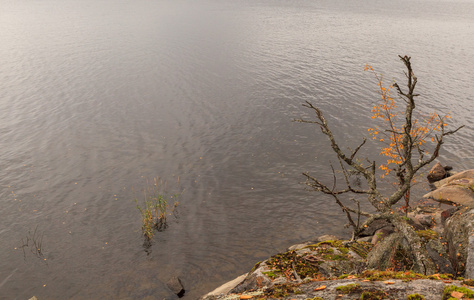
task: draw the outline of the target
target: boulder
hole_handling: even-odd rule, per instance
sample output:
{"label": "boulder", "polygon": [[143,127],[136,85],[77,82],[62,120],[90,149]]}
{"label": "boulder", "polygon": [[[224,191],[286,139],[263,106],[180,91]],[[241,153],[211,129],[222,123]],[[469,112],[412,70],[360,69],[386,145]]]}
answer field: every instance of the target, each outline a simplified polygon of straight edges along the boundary
{"label": "boulder", "polygon": [[474,239],[472,238],[474,234],[474,209],[464,208],[455,213],[446,221],[444,237],[447,243],[449,259],[452,264],[454,269],[458,275],[474,279]]}
{"label": "boulder", "polygon": [[446,177],[447,175],[447,173],[444,167],[438,162],[432,168],[427,176],[428,181],[431,183],[438,181]]}
{"label": "boulder", "polygon": [[447,250],[446,243],[443,244],[442,240],[437,239],[433,239],[428,241],[426,245],[426,249],[430,259],[432,260],[435,265],[437,273],[446,274],[454,274],[455,272],[447,254]]}
{"label": "boulder", "polygon": [[243,281],[242,281],[230,290],[230,293],[241,293],[245,291],[255,290],[263,287],[267,288],[273,285],[271,278],[262,273],[270,271],[269,267],[267,266],[265,262],[261,262],[253,271],[248,273]]}
{"label": "boulder", "polygon": [[429,198],[439,202],[462,205],[474,208],[474,170],[467,170],[437,182],[436,186],[439,188],[423,196],[425,198]]}
{"label": "boulder", "polygon": [[243,281],[244,281],[248,274],[249,273],[246,273],[218,287],[212,291],[205,295],[200,298],[201,299],[209,299],[213,297],[216,297],[220,295],[224,295],[234,288]]}
{"label": "boulder", "polygon": [[435,187],[438,188],[451,182],[459,179],[470,178],[474,178],[474,169],[469,169],[471,170],[466,170],[455,174],[455,175],[449,177],[434,183]]}

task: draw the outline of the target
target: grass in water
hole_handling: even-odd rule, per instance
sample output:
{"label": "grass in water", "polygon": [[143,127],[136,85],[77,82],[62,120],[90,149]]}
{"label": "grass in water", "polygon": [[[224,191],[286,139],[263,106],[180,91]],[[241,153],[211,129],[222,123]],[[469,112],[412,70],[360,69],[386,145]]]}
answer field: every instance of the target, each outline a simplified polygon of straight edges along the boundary
{"label": "grass in water", "polygon": [[[180,193],[171,194],[171,195],[166,192],[166,183],[156,177],[152,181],[146,180],[146,187],[144,191],[144,201],[142,205],[140,205],[138,199],[134,199],[137,204],[137,208],[140,212],[143,221],[142,230],[145,237],[149,240],[154,236],[155,230],[162,231],[167,228],[167,216],[172,214],[179,204],[177,199]],[[178,179],[178,189],[179,187],[179,177]]]}

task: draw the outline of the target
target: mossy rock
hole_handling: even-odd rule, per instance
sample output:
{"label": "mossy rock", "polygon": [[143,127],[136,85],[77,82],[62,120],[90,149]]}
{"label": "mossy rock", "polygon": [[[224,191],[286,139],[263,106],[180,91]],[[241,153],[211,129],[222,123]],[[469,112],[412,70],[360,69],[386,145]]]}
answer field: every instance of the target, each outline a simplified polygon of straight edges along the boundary
{"label": "mossy rock", "polygon": [[425,300],[425,297],[419,294],[411,294],[407,296],[407,300]]}
{"label": "mossy rock", "polygon": [[432,230],[428,229],[424,230],[420,230],[416,231],[416,232],[420,238],[424,239],[426,241],[435,239],[439,238],[439,234],[436,232]]}
{"label": "mossy rock", "polygon": [[268,267],[269,266],[271,274],[276,278],[278,274],[282,276],[287,273],[290,277],[293,276],[294,271],[302,278],[310,277],[313,278],[319,276],[319,270],[318,266],[311,262],[298,255],[295,251],[290,251],[283,253],[272,256],[267,262]]}
{"label": "mossy rock", "polygon": [[464,287],[460,287],[452,285],[450,285],[445,287],[443,293],[443,298],[441,299],[446,300],[458,299],[460,298],[453,297],[452,294],[454,292],[462,293],[462,299],[474,299],[474,291],[468,288]]}
{"label": "mossy rock", "polygon": [[370,290],[366,291],[363,291],[359,299],[362,300],[379,300],[386,299],[388,295],[387,294],[386,292],[379,290]]}
{"label": "mossy rock", "polygon": [[291,294],[302,294],[303,292],[298,288],[299,284],[282,284],[280,285],[275,285],[265,290],[264,295],[268,297],[275,298],[280,298],[289,296]]}
{"label": "mossy rock", "polygon": [[474,279],[468,279],[464,280],[463,278],[462,284],[469,286],[470,286],[474,287]]}
{"label": "mossy rock", "polygon": [[410,281],[418,279],[427,279],[427,276],[424,275],[419,273],[416,273],[412,271],[399,272],[389,271],[368,270],[360,274],[359,278],[364,278],[371,281],[381,281],[389,279],[400,279],[404,281]]}
{"label": "mossy rock", "polygon": [[355,283],[345,285],[336,287],[336,290],[341,293],[343,294],[347,294],[356,293],[361,291],[361,288],[359,284]]}

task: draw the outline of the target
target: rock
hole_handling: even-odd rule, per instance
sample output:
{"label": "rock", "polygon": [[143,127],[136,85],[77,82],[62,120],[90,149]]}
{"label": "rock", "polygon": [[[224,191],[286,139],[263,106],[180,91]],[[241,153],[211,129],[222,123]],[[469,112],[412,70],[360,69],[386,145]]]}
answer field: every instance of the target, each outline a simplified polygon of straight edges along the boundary
{"label": "rock", "polygon": [[248,273],[246,273],[218,287],[212,291],[200,298],[203,299],[208,298],[212,296],[216,296],[226,294],[231,290],[237,286],[239,284],[247,277]]}
{"label": "rock", "polygon": [[172,277],[167,283],[168,288],[180,298],[184,296],[185,291],[180,279],[179,278],[175,276],[176,277]]}
{"label": "rock", "polygon": [[245,291],[255,290],[263,287],[267,288],[273,285],[272,281],[265,275],[262,272],[268,271],[269,269],[264,262],[259,265],[257,269],[252,272],[248,273],[244,280],[239,283],[234,287],[230,291],[230,293],[241,293]]}
{"label": "rock", "polygon": [[[384,299],[407,299],[409,295],[418,294],[422,295],[427,300],[436,300],[443,299],[443,291],[445,287],[450,285],[461,286],[463,282],[454,280],[445,282],[441,280],[420,279],[408,281],[398,279],[392,279],[389,281],[377,281],[361,280],[356,279],[346,279],[315,281],[311,281],[303,283],[297,286],[287,285],[276,285],[270,290],[277,290],[286,291],[282,296],[274,297],[263,297],[269,299],[280,299],[284,300],[299,299],[382,299],[381,294],[385,295]],[[245,295],[233,294],[223,295],[219,297],[211,297],[203,298],[206,300],[221,300],[242,299],[242,296],[254,296],[250,299],[259,299],[263,293],[263,290],[258,290],[254,292],[245,292]],[[340,287],[353,287],[349,294],[343,294]],[[465,288],[472,290],[470,286]]]}
{"label": "rock", "polygon": [[424,226],[431,227],[435,224],[432,223],[434,223],[433,216],[430,214],[418,214],[414,216],[415,221]]}
{"label": "rock", "polygon": [[426,249],[429,256],[435,265],[437,273],[446,274],[454,274],[455,272],[447,254],[447,250],[445,245],[438,239],[431,239],[426,245]]}
{"label": "rock", "polygon": [[[429,198],[439,202],[452,204],[456,205],[461,205],[469,207],[474,208],[474,191],[467,186],[459,185],[447,185],[439,188],[423,196],[425,198]],[[470,183],[474,186],[474,178],[470,182],[465,179],[468,184]],[[463,183],[462,181],[458,183]]]}
{"label": "rock", "polygon": [[474,178],[474,169],[469,169],[471,170],[466,170],[455,174],[455,175],[452,176],[439,181],[434,183],[434,185],[438,188],[453,181],[460,179],[469,178]]}
{"label": "rock", "polygon": [[438,161],[432,168],[427,176],[427,178],[430,183],[441,180],[441,179],[445,178],[447,174],[445,169]]}
{"label": "rock", "polygon": [[451,217],[459,208],[455,207],[451,207],[453,208],[449,208],[441,212],[441,221],[442,225],[444,225],[447,219]]}
{"label": "rock", "polygon": [[375,245],[386,237],[394,232],[394,227],[385,227],[376,231],[371,241],[372,244]]}
{"label": "rock", "polygon": [[474,239],[472,239],[474,232],[474,210],[472,209],[465,208],[456,212],[446,221],[445,228],[445,232],[444,236],[447,243],[449,259],[458,275],[468,278],[474,278]]}
{"label": "rock", "polygon": [[303,248],[307,246],[313,244],[315,244],[320,241],[319,240],[315,241],[310,241],[303,243],[293,245],[287,248],[287,251],[298,250]]}
{"label": "rock", "polygon": [[448,203],[453,203],[462,205],[474,208],[474,170],[466,170],[455,175],[442,180],[436,183],[437,189],[423,196],[425,198],[430,198],[436,201]]}
{"label": "rock", "polygon": [[317,238],[319,242],[323,242],[333,240],[338,240],[340,239],[333,235],[322,235]]}
{"label": "rock", "polygon": [[366,236],[370,236],[374,235],[376,231],[382,228],[388,227],[392,227],[393,229],[393,225],[391,223],[384,219],[378,219],[373,222],[361,232],[359,236],[362,237]]}

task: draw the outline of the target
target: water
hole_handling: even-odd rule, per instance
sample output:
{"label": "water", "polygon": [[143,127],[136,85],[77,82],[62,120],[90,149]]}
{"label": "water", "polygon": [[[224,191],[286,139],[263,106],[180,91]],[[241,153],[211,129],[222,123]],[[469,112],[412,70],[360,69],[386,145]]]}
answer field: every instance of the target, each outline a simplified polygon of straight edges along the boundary
{"label": "water", "polygon": [[[294,118],[311,115],[300,106],[306,99],[317,103],[325,112],[343,146],[356,146],[367,131],[370,109],[377,97],[376,80],[363,69],[367,62],[389,79],[403,77],[397,54],[410,54],[418,78],[419,106],[420,112],[451,112],[453,127],[465,124],[465,130],[447,140],[439,160],[458,169],[474,168],[472,132],[473,128],[474,1],[313,1],[305,0],[283,1],[159,1],[110,1],[0,0],[0,203],[0,299],[27,299],[35,294],[40,299],[176,299],[164,284],[173,275],[180,276],[187,290],[185,299],[193,299],[252,268],[253,264],[296,242],[327,233],[347,236],[343,213],[329,198],[303,190],[301,172],[309,170],[322,179],[331,180],[329,161],[335,160],[318,128],[290,122]],[[172,191],[179,180],[179,190],[183,190],[176,217],[171,217],[168,229],[156,235],[150,248],[144,246],[139,215],[134,201],[151,178],[160,176]],[[39,241],[42,236],[42,257],[29,245],[21,248],[29,237]],[[367,144],[365,156],[378,156],[375,142]]]}

